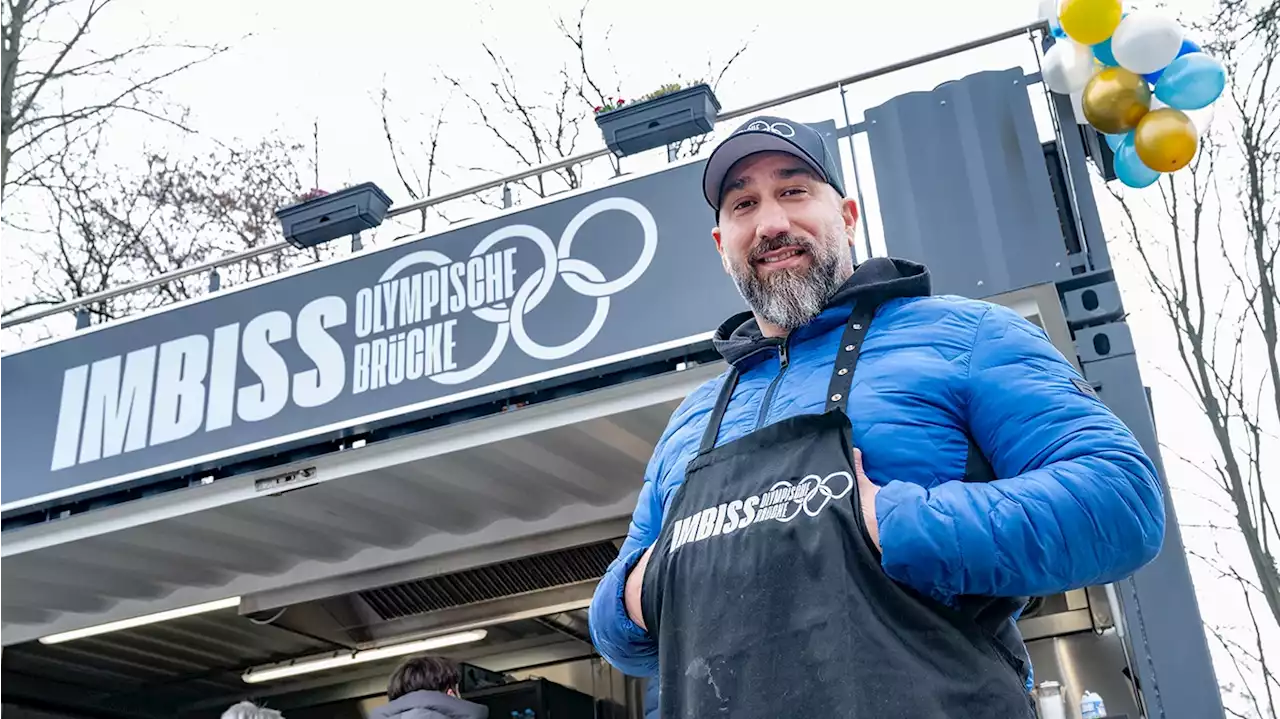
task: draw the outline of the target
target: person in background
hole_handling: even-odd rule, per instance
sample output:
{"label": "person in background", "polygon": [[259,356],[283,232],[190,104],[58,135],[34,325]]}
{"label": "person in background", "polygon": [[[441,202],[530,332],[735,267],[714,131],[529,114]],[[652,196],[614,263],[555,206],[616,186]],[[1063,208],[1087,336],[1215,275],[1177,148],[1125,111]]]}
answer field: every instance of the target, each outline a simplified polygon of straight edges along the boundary
{"label": "person in background", "polygon": [[260,707],[252,702],[248,701],[244,701],[234,705],[226,710],[221,716],[221,719],[284,719],[283,715],[280,711]]}
{"label": "person in background", "polygon": [[388,683],[387,695],[389,703],[374,710],[370,719],[488,719],[488,707],[460,699],[461,670],[457,664],[441,657],[422,656],[408,659],[395,670]]}
{"label": "person in background", "polygon": [[688,395],[655,446],[621,552],[599,584],[590,608],[591,637],[601,656],[626,674],[657,678],[660,717],[939,719],[1031,716],[1032,667],[1016,621],[1028,598],[1117,581],[1153,560],[1162,545],[1165,521],[1161,481],[1135,437],[1039,328],[1006,306],[961,297],[933,295],[928,269],[913,261],[879,257],[857,264],[852,253],[859,207],[842,188],[837,159],[814,128],[782,117],[758,116],[746,122],[717,147],[705,163],[702,193],[717,218],[711,239],[750,310],[725,321],[712,339],[731,369]]}

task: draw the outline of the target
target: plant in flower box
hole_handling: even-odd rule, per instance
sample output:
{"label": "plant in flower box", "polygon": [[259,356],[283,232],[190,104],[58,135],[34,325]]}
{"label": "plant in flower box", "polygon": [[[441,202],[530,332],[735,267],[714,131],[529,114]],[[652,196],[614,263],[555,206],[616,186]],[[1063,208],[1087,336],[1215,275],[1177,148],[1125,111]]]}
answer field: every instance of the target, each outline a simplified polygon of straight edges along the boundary
{"label": "plant in flower box", "polygon": [[595,108],[595,119],[603,134],[607,146],[619,157],[670,144],[711,132],[721,106],[708,84],[701,82],[685,87],[677,83],[667,84],[630,103],[620,98],[611,98],[608,104]]}

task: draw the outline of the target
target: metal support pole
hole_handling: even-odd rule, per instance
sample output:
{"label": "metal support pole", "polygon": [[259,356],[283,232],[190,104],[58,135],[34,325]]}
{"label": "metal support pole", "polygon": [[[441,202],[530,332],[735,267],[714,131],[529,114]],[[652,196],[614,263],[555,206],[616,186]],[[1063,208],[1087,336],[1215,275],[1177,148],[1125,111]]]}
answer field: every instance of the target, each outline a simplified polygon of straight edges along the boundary
{"label": "metal support pole", "polygon": [[510,209],[513,205],[513,198],[511,189],[509,184],[503,184],[502,189],[502,203],[504,209]]}
{"label": "metal support pole", "polygon": [[217,268],[213,268],[210,272],[208,280],[208,290],[210,293],[217,292],[220,288],[220,274]]}
{"label": "metal support pole", "polygon": [[[868,213],[863,197],[856,151],[853,138],[855,133],[849,132],[847,136],[854,176],[856,196],[861,222],[864,245],[865,259],[871,259],[873,255],[870,241],[868,224],[869,220]],[[851,129],[852,125],[846,97],[847,91],[844,84],[839,84],[838,89],[842,104],[846,127]]]}
{"label": "metal support pole", "polygon": [[669,164],[678,161],[679,143],[669,143],[667,146],[667,156]]}
{"label": "metal support pole", "polygon": [[357,232],[351,235],[351,250],[353,253],[360,252],[363,248],[361,233]]}
{"label": "metal support pole", "polygon": [[91,322],[91,318],[87,309],[83,307],[79,307],[75,309],[76,330],[81,330],[90,326]]}
{"label": "metal support pole", "polygon": [[1065,315],[1071,329],[1084,376],[1120,420],[1130,429],[1155,465],[1161,482],[1166,518],[1162,550],[1152,562],[1114,586],[1123,614],[1126,642],[1143,704],[1150,719],[1223,719],[1224,712],[1176,513],[1161,457],[1152,409],[1142,379],[1119,290],[1110,271],[1085,275],[1059,283]]}

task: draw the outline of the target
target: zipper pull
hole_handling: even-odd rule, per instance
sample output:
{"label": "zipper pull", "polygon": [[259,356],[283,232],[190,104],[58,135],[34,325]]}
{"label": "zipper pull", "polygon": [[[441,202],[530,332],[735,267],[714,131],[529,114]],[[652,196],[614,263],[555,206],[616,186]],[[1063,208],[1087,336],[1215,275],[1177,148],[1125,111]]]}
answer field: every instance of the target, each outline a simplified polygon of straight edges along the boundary
{"label": "zipper pull", "polygon": [[787,342],[785,341],[779,345],[780,365],[780,369],[785,369],[788,365],[789,360],[788,355]]}

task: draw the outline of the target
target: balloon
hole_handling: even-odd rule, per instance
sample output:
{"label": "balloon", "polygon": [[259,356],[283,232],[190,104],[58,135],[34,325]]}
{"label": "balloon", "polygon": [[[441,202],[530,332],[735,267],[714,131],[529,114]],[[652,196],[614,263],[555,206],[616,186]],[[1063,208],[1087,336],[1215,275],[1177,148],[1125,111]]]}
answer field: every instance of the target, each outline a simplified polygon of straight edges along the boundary
{"label": "balloon", "polygon": [[1200,51],[1180,56],[1169,65],[1154,88],[1156,97],[1171,107],[1182,110],[1194,110],[1206,107],[1214,102],[1223,92],[1226,82],[1226,70],[1220,61]]}
{"label": "balloon", "polygon": [[1120,134],[1136,128],[1143,116],[1148,112],[1151,100],[1150,90],[1142,78],[1122,67],[1100,69],[1087,84],[1083,93],[1083,111],[1090,124],[1103,134]]}
{"label": "balloon", "polygon": [[[1178,57],[1195,52],[1201,52],[1200,46],[1192,40],[1185,37],[1176,56]],[[1144,79],[1150,84],[1154,86],[1159,80],[1166,68],[1162,68],[1154,72],[1148,73],[1143,75]]]}
{"label": "balloon", "polygon": [[1058,15],[1062,28],[1069,37],[1079,43],[1087,45],[1094,45],[1102,42],[1111,36],[1121,22],[1122,8],[1120,0],[1062,0]]}
{"label": "balloon", "polygon": [[1135,188],[1143,188],[1151,185],[1159,179],[1160,173],[1146,166],[1137,153],[1134,143],[1134,135],[1131,133],[1122,137],[1122,142],[1115,150],[1113,162],[1113,168],[1118,179],[1127,186]]}
{"label": "balloon", "polygon": [[1068,37],[1063,30],[1058,18],[1058,0],[1040,0],[1038,6],[1037,17],[1048,22],[1050,33],[1055,39],[1064,39]]}
{"label": "balloon", "polygon": [[1070,97],[1073,113],[1077,125],[1087,125],[1088,121],[1084,114],[1083,107],[1083,90],[1070,93]]}
{"label": "balloon", "polygon": [[1089,47],[1067,40],[1062,40],[1054,43],[1046,53],[1042,65],[1042,77],[1046,87],[1055,93],[1066,94],[1082,90],[1094,74],[1093,55]]}
{"label": "balloon", "polygon": [[[1110,36],[1102,42],[1092,46],[1095,58],[1104,66],[1120,66],[1116,60],[1112,48],[1112,38]],[[1121,14],[1121,21],[1130,14],[1126,12]]]}
{"label": "balloon", "polygon": [[1103,136],[1106,142],[1113,152],[1117,150],[1120,145],[1131,133],[1124,134],[1104,134]]}
{"label": "balloon", "polygon": [[1184,167],[1193,159],[1198,148],[1198,134],[1193,123],[1182,111],[1172,108],[1162,108],[1145,114],[1133,134],[1133,145],[1139,157],[1146,166],[1160,172],[1174,172]]}
{"label": "balloon", "polygon": [[1093,54],[1102,65],[1114,67],[1119,65],[1114,56],[1112,49],[1112,39],[1109,38],[1103,42],[1092,46]]}
{"label": "balloon", "polygon": [[[1198,135],[1204,137],[1211,125],[1214,116],[1213,107],[1210,106],[1196,110],[1183,110],[1183,113],[1189,118],[1196,129]],[[1163,108],[1169,107],[1166,103],[1153,96],[1150,109],[1152,111]]]}
{"label": "balloon", "polygon": [[1185,36],[1181,27],[1176,21],[1158,14],[1135,12],[1119,23],[1112,37],[1112,51],[1120,66],[1140,75],[1154,72],[1163,68],[1176,58]]}
{"label": "balloon", "polygon": [[1057,0],[1039,0],[1037,6],[1037,19],[1047,21],[1051,24],[1057,19]]}

